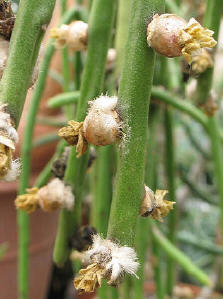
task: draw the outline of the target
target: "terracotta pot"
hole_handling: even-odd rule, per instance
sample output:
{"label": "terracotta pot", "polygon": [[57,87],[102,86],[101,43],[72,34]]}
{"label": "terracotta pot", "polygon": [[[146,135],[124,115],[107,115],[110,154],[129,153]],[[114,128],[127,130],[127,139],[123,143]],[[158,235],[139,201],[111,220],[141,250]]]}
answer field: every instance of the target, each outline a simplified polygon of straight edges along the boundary
{"label": "terracotta pot", "polygon": [[[29,283],[30,287],[29,298],[36,299],[43,299],[45,296],[51,264],[52,247],[55,237],[55,230],[57,223],[57,213],[52,213],[48,214],[38,211],[31,215],[30,220],[30,234],[31,238],[29,251],[30,255],[30,266]],[[16,281],[17,265],[17,237],[16,214],[13,201],[16,195],[17,183],[0,183],[0,214],[1,212],[0,221],[0,243],[7,242],[8,246],[8,249],[3,259],[0,263],[0,299],[12,299],[17,298],[17,285]]]}

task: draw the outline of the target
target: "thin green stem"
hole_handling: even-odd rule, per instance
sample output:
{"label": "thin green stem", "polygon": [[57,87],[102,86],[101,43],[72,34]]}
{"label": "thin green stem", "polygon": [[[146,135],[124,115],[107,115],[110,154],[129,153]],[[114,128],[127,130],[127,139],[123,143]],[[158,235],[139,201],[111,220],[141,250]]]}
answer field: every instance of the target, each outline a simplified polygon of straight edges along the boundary
{"label": "thin green stem", "polygon": [[177,1],[171,0],[166,0],[166,7],[168,12],[171,13],[177,14],[178,16],[182,16],[182,9],[180,9],[179,5],[175,2]]}
{"label": "thin green stem", "polygon": [[[104,1],[95,0],[92,6],[89,24],[88,51],[87,57],[82,79],[80,94],[80,98],[78,102],[76,119],[79,121],[83,121],[87,109],[88,101],[91,100],[100,95],[103,85],[106,61],[107,53],[109,46],[115,10],[116,1],[112,0],[107,0],[105,5]],[[86,154],[79,159],[77,159],[75,149],[72,149],[68,162],[68,165],[65,176],[65,181],[72,186],[75,197],[75,209],[71,212],[63,210],[60,214],[58,231],[54,251],[54,260],[57,265],[64,264],[68,257],[69,253],[69,249],[68,245],[69,239],[81,222],[81,205],[83,184],[87,166],[88,154]]]}
{"label": "thin green stem", "polygon": [[[63,48],[61,52],[62,56],[62,65],[63,83],[63,91],[65,92],[69,92],[70,88],[70,78],[69,59],[69,55],[68,48],[66,47],[64,48]],[[60,0],[61,12],[62,15],[64,15],[67,9],[67,0]],[[66,106],[65,109],[66,117],[68,120],[72,119],[73,113],[72,114],[72,109],[68,106]]]}
{"label": "thin green stem", "polygon": [[[164,122],[165,130],[166,143],[165,147],[166,153],[165,162],[166,170],[167,184],[168,188],[169,200],[175,202],[176,200],[176,196],[175,192],[176,188],[175,183],[175,162],[174,139],[173,122],[172,111],[169,109],[165,111],[165,118]],[[168,295],[172,297],[173,288],[175,284],[176,277],[175,268],[176,270],[175,263],[169,258],[167,258],[167,270],[166,268],[167,273],[166,290]],[[177,210],[173,209],[168,216],[168,233],[167,235],[169,240],[174,244],[176,243],[176,236],[177,214]]]}
{"label": "thin green stem", "polygon": [[[27,124],[25,128],[24,135],[21,152],[22,170],[19,183],[19,193],[21,194],[25,193],[25,191],[29,184],[30,166],[31,159],[32,139],[34,126],[37,112],[40,100],[42,95],[49,66],[54,51],[54,47],[51,40],[48,46],[42,63],[39,77],[37,81],[29,111],[27,118]],[[18,215],[17,218],[19,235],[18,238],[19,242],[18,271],[18,278],[19,298],[24,299],[28,298],[28,256],[29,234],[29,218],[28,214],[22,211],[18,211]],[[72,17],[74,13],[74,9],[65,16],[67,17],[63,20],[68,22]],[[37,12],[38,10],[29,3],[30,6],[33,10],[36,19]],[[23,74],[20,74],[21,78],[23,78]],[[30,18],[32,16],[32,14],[28,17]],[[30,30],[28,25],[28,30]],[[38,3],[41,1],[37,1]]]}
{"label": "thin green stem", "polygon": [[169,256],[184,269],[187,273],[193,277],[202,284],[210,286],[211,282],[207,275],[200,269],[196,266],[194,264],[190,259],[186,256],[176,247],[166,238],[164,236],[153,224],[152,229],[153,237],[157,243],[168,256]]}
{"label": "thin green stem", "polygon": [[156,13],[162,13],[164,10],[164,1],[158,0],[145,0],[143,1],[133,0],[128,38],[126,46],[126,53],[123,67],[118,96],[119,100],[119,110],[123,123],[123,130],[126,135],[122,142],[122,146],[120,150],[118,168],[116,178],[114,194],[111,209],[108,232],[108,238],[116,240],[123,245],[133,246],[136,229],[136,222],[140,205],[143,195],[144,172],[146,143],[148,120],[149,102],[154,69],[154,53],[152,49],[149,49],[146,43],[146,25],[145,20],[149,20]]}
{"label": "thin green stem", "polygon": [[128,30],[131,7],[132,0],[119,0],[118,12],[117,19],[117,30],[115,42],[115,47],[117,52],[117,56],[115,68],[116,76],[114,77],[118,78],[120,75],[123,64],[124,57],[125,53],[125,47],[127,39]]}
{"label": "thin green stem", "polygon": [[47,105],[48,103],[48,107],[53,108],[58,108],[67,105],[73,104],[77,102],[80,96],[80,92],[78,91],[69,91],[71,92],[62,93],[55,96],[49,99]]}
{"label": "thin green stem", "polygon": [[105,146],[107,147],[102,147],[97,150],[97,158],[95,162],[95,191],[93,204],[92,225],[98,230],[96,231],[106,237],[110,208],[112,196],[112,167],[111,163],[112,159],[112,146]]}
{"label": "thin green stem", "polygon": [[[221,0],[207,0],[206,2],[207,7],[205,13],[203,26],[207,27],[209,29],[214,31],[214,36],[215,40],[218,40],[219,31],[222,12],[223,6],[223,1]],[[210,93],[212,86],[213,78],[213,74],[214,68],[212,67],[210,68],[209,68],[203,73],[199,76],[197,84],[197,98],[198,104],[202,104],[206,102],[210,95]]]}
{"label": "thin green stem", "polygon": [[196,107],[192,104],[184,100],[170,92],[163,89],[164,88],[158,87],[153,87],[152,90],[152,94],[151,92],[152,97],[156,98],[162,101],[167,104],[168,104],[181,111],[187,114],[193,118],[197,121],[206,129],[207,129],[208,118],[200,109]]}
{"label": "thin green stem", "polygon": [[[133,298],[137,299],[144,298],[144,285],[145,281],[144,276],[144,268],[145,264],[148,245],[148,235],[147,233],[149,229],[149,224],[148,219],[141,217],[140,216],[137,222],[136,241],[136,248],[139,260],[140,265],[137,274],[139,277],[139,279],[133,281],[134,291],[134,296]],[[150,119],[149,126],[149,130],[147,142],[147,159],[146,163],[145,184],[148,185],[151,189],[155,189],[155,167],[157,158],[155,152],[156,154],[156,137],[155,139],[156,133],[157,117],[157,113],[155,112]],[[161,290],[163,288],[159,282],[161,280],[156,280],[157,289]],[[158,297],[159,299],[162,297]]]}
{"label": "thin green stem", "polygon": [[45,0],[31,0],[29,1],[21,0],[18,11],[15,24],[10,43],[10,49],[6,67],[0,84],[0,102],[8,104],[8,109],[17,126],[19,122],[26,96],[27,90],[30,84],[33,68],[37,58],[40,45],[44,32],[43,27],[49,23],[53,10],[55,4],[55,0],[43,1]]}
{"label": "thin green stem", "polygon": [[211,145],[212,157],[215,171],[216,181],[217,186],[219,194],[219,202],[221,214],[221,229],[223,232],[223,183],[222,185],[223,179],[223,155],[221,139],[219,132],[219,126],[218,119],[215,117],[211,117],[213,118],[209,118],[208,126],[209,130],[209,134]]}

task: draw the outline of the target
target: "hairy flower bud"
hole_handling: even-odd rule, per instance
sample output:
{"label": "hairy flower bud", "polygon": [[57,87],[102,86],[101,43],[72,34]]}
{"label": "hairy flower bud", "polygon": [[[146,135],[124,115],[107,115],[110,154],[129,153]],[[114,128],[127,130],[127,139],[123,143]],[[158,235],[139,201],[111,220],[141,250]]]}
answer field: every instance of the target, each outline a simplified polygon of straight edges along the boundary
{"label": "hairy flower bud", "polygon": [[147,41],[150,47],[151,47],[159,53],[165,56],[170,57],[175,57],[183,55],[189,64],[191,63],[194,56],[198,55],[202,48],[213,48],[217,43],[212,36],[214,32],[203,27],[193,18],[190,19],[188,23],[180,17],[174,14],[164,14],[160,15],[156,14],[153,19],[149,24],[147,28]]}
{"label": "hairy flower bud", "polygon": [[115,143],[120,139],[121,133],[121,123],[120,118],[117,112],[117,97],[100,96],[100,97],[93,101],[89,102],[90,106],[88,113],[84,121],[83,128],[84,136],[88,143],[98,146],[103,146]]}
{"label": "hairy flower bud", "polygon": [[84,122],[77,122],[73,120],[68,122],[68,126],[64,127],[59,130],[58,135],[63,138],[71,145],[77,145],[76,150],[78,153],[77,157],[81,156],[86,152],[88,147],[88,142],[96,146],[103,146],[115,143],[119,141],[121,136],[121,121],[116,109],[117,109],[117,97],[101,96],[94,100],[89,102],[90,107],[87,115]]}
{"label": "hairy flower bud", "polygon": [[99,235],[94,235],[92,247],[89,250],[85,252],[85,256],[83,258],[88,265],[86,269],[81,269],[79,272],[79,276],[76,277],[74,281],[74,285],[77,290],[81,292],[94,292],[97,287],[101,286],[102,280],[103,278],[107,279],[109,285],[117,286],[124,277],[126,273],[137,277],[136,273],[139,265],[137,257],[135,252],[133,248],[125,246],[121,246],[111,241],[106,239],[102,239]]}
{"label": "hairy flower bud", "polygon": [[13,122],[11,118],[9,113],[7,111],[7,106],[8,105],[4,104],[0,106],[0,179],[7,181],[11,181],[15,180],[18,176],[20,172],[20,165],[19,160],[14,160],[16,161],[12,161],[13,153],[15,150],[15,145],[18,141],[18,135],[16,130],[13,125]]}
{"label": "hairy flower bud", "polygon": [[0,37],[0,80],[2,76],[6,65],[8,55],[9,45],[9,41],[4,39]]}
{"label": "hairy flower bud", "polygon": [[40,189],[35,187],[30,189],[26,189],[27,193],[17,196],[15,203],[17,209],[20,209],[29,213],[33,212],[39,207],[46,212],[50,212],[56,210],[60,208],[64,208],[68,210],[72,209],[74,205],[74,197],[70,186],[66,186],[60,179],[56,178]]}
{"label": "hairy flower bud", "polygon": [[56,39],[55,44],[55,48],[60,49],[64,47],[64,46],[68,46],[70,48],[74,51],[81,51],[86,49],[87,48],[88,36],[88,24],[85,23],[81,21],[75,21],[67,25],[64,24],[60,27],[51,29],[51,37]]}

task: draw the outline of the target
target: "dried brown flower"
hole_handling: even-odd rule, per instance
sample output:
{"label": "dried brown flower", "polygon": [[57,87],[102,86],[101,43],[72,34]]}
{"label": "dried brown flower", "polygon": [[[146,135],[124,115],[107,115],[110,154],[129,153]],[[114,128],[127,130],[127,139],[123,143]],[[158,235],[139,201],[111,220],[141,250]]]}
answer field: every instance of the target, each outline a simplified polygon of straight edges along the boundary
{"label": "dried brown flower", "polygon": [[88,144],[86,140],[83,135],[83,122],[77,122],[73,120],[72,120],[68,122],[68,126],[61,128],[58,133],[59,137],[63,138],[71,145],[77,145],[76,150],[78,153],[77,157],[79,157],[83,155],[87,150],[88,148]]}
{"label": "dried brown flower", "polygon": [[38,193],[39,189],[35,187],[33,188],[26,189],[27,194],[18,195],[15,201],[16,208],[26,212],[29,213],[31,213],[35,211],[38,207],[38,199],[39,201]]}
{"label": "dried brown flower", "polygon": [[163,217],[167,216],[167,215],[172,208],[173,210],[173,204],[174,206],[175,202],[164,200],[165,195],[169,192],[166,190],[156,190],[155,195],[154,192],[147,186],[145,186],[145,194],[140,208],[139,215],[145,217],[151,216],[152,218],[161,222],[163,222]]}
{"label": "dried brown flower", "polygon": [[81,293],[84,292],[94,292],[96,288],[101,286],[103,277],[104,277],[106,270],[98,264],[97,263],[93,263],[86,268],[79,271],[79,275],[74,279],[74,285],[75,289]]}

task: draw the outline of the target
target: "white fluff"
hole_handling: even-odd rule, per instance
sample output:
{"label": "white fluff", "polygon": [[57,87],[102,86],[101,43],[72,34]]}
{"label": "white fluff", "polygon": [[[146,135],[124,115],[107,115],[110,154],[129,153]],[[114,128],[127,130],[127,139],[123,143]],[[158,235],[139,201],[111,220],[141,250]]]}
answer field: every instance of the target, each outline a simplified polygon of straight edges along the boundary
{"label": "white fluff", "polygon": [[19,159],[18,159],[11,161],[11,166],[7,173],[3,178],[3,180],[9,182],[14,181],[19,177],[21,170],[21,164]]}
{"label": "white fluff", "polygon": [[93,244],[91,248],[85,254],[85,261],[91,262],[95,262],[99,264],[105,268],[111,274],[110,278],[110,282],[114,282],[118,280],[122,276],[125,274],[129,274],[134,275],[137,277],[136,273],[139,265],[138,261],[137,256],[134,249],[130,247],[125,246],[121,246],[111,241],[106,239],[102,239],[98,234],[93,237]]}
{"label": "white fluff", "polygon": [[111,281],[116,281],[119,277],[125,273],[137,276],[136,273],[139,265],[138,261],[137,256],[133,248],[127,247],[126,246],[120,247],[116,245],[115,245],[112,251],[112,258],[110,262],[106,265],[106,269],[112,273],[111,276]]}
{"label": "white fluff", "polygon": [[[0,130],[6,131],[5,132],[7,136],[0,136],[10,139],[13,143],[17,143],[18,141],[18,135],[16,129],[12,126],[11,121],[11,119],[9,113],[5,112],[6,104],[2,104],[4,105],[0,105]],[[12,146],[2,142],[2,140],[1,139],[1,143],[6,145],[12,148]]]}
{"label": "white fluff", "polygon": [[113,109],[114,111],[117,105],[118,99],[116,96],[110,97],[106,95],[103,95],[93,101],[91,101],[89,102],[90,108],[89,112],[93,110],[94,110],[98,112],[105,113],[110,113]]}
{"label": "white fluff", "polygon": [[70,210],[73,208],[75,200],[70,186],[66,186],[63,181],[57,178],[55,178],[45,186],[41,188],[38,192],[39,198],[40,196],[39,202],[41,206],[44,206],[44,199],[46,199],[53,202],[58,202],[62,208],[66,208],[66,209]]}

